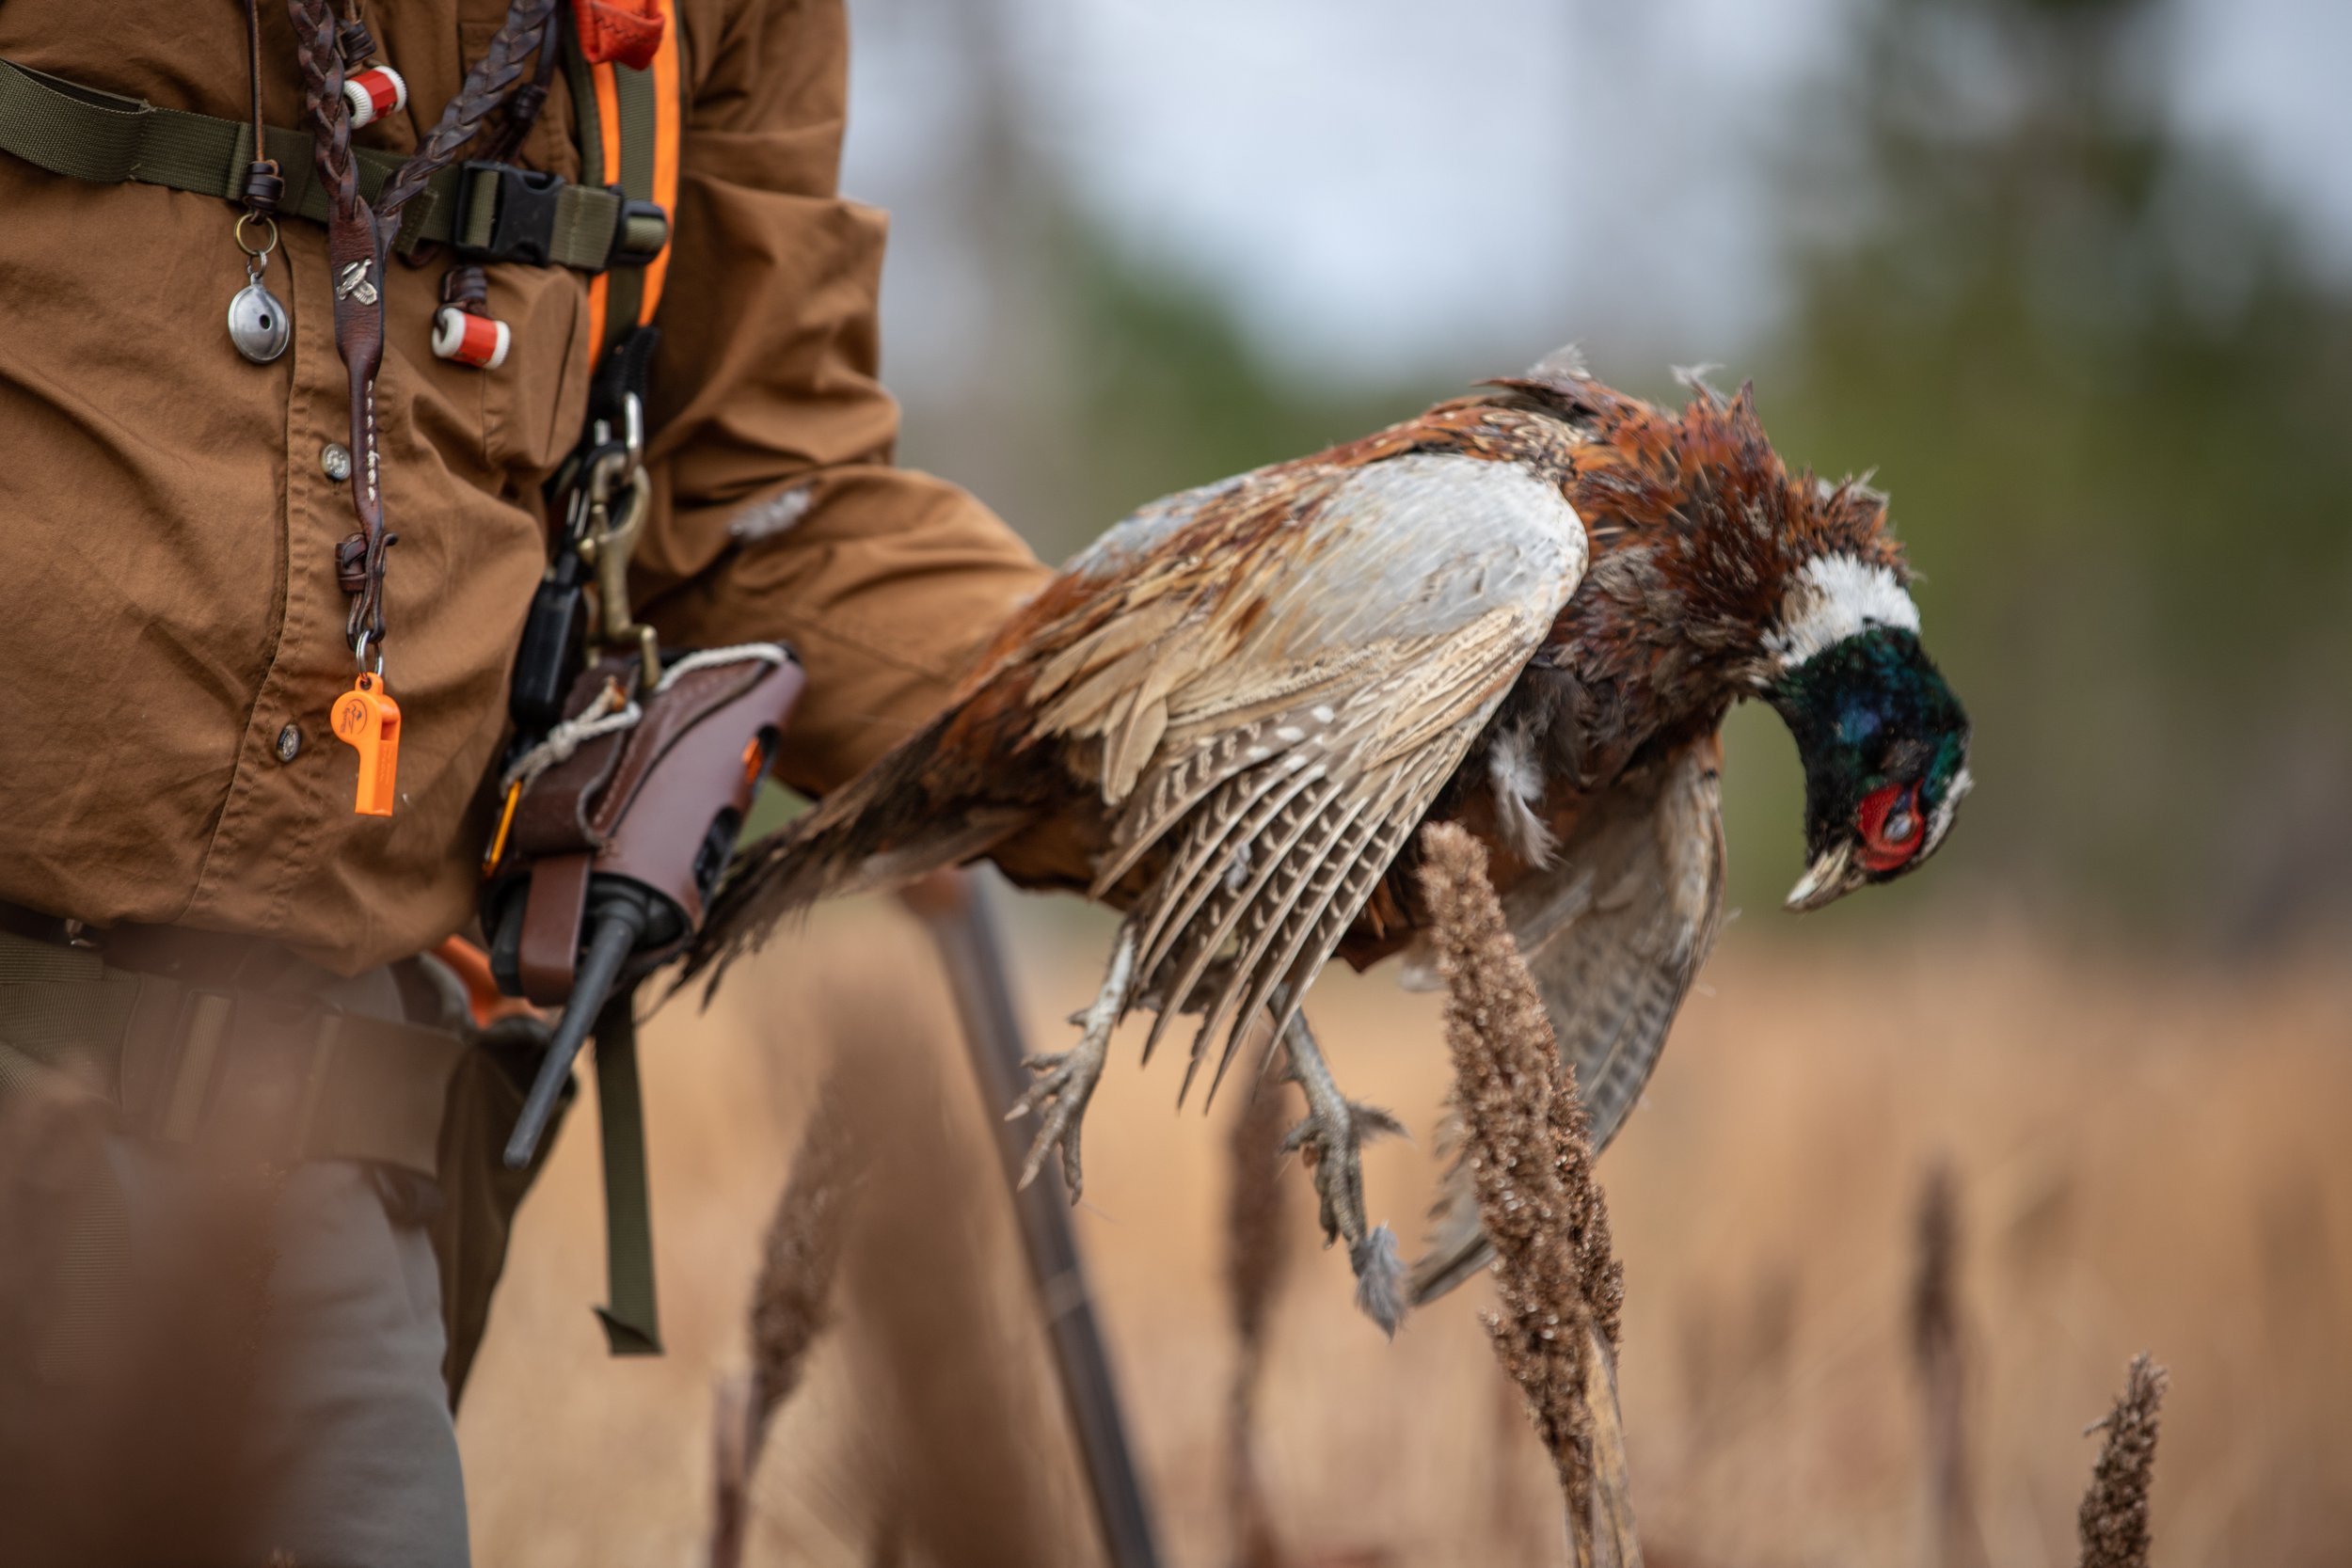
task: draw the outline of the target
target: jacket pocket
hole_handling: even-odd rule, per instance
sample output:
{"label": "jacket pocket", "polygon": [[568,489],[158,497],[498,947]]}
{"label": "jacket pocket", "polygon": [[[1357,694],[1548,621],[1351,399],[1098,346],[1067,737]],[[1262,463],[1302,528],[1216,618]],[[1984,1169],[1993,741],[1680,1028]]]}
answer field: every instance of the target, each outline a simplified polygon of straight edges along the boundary
{"label": "jacket pocket", "polygon": [[559,463],[578,439],[586,410],[589,374],[587,282],[581,276],[563,268],[502,265],[488,267],[488,311],[509,326],[513,340],[506,363],[484,374],[484,456],[493,467],[505,470],[516,483],[535,483]]}

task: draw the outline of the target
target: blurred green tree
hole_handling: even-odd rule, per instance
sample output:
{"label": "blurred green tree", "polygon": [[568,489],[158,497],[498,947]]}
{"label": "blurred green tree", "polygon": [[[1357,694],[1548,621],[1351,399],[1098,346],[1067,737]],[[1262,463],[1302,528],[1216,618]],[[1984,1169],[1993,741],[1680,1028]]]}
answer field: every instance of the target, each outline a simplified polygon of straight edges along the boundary
{"label": "blurred green tree", "polygon": [[1876,464],[1926,581],[1918,588],[1931,640],[1976,716],[1979,791],[1951,860],[2061,902],[2242,947],[2268,942],[2288,926],[2352,907],[2352,302],[2313,279],[2282,213],[2229,160],[2182,135],[2161,96],[2169,12],[2145,0],[1880,0],[1859,20],[1853,56],[1790,179],[1799,288],[1763,383],[1763,408],[1780,445],[1831,470]]}
{"label": "blurred green tree", "polygon": [[[1975,716],[1978,792],[1936,873],[1832,909],[1816,928],[1856,932],[1977,893],[2131,931],[2253,951],[2313,921],[2352,919],[2352,298],[2309,265],[2287,214],[2233,160],[2185,133],[2163,93],[2177,45],[2166,0],[1858,0],[1826,72],[1789,104],[1777,231],[1756,245],[1787,261],[1790,303],[1756,358],[1760,407],[1782,452],[1828,475],[1874,468],[1917,565],[1929,639]],[[1357,436],[1457,388],[1306,381],[1269,361],[1217,291],[1122,249],[1015,134],[1021,104],[999,38],[965,61],[980,85],[966,189],[996,309],[991,388],[947,407],[912,404],[910,456],[979,484],[1050,557],[1065,554],[1147,498]],[[1735,903],[1771,908],[1800,870],[1799,774],[1777,720],[1753,705],[1734,716],[1728,810]],[[1619,383],[1658,396],[1665,377],[1603,363]]]}

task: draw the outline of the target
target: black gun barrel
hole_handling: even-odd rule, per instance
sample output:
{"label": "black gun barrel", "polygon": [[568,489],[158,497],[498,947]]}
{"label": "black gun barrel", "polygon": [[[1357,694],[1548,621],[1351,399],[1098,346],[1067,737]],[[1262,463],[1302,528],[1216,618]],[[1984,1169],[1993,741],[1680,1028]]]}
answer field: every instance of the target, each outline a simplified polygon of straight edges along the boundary
{"label": "black gun barrel", "polygon": [[[1017,1185],[1030,1136],[1021,1126],[997,1120],[999,1148],[1069,1413],[1110,1568],[1158,1568],[1161,1561],[1148,1493],[1130,1444],[1104,1339],[1094,1311],[1066,1194],[1054,1163],[1025,1190]],[[1010,1105],[1033,1080],[1023,1064],[1028,1056],[997,927],[981,877],[954,871],[908,893],[907,899],[933,939],[946,971],[977,1077],[991,1108]]]}
{"label": "black gun barrel", "polygon": [[594,915],[594,927],[564,1009],[502,1156],[508,1168],[522,1169],[530,1164],[579,1053],[625,964],[644,934],[647,913],[638,901],[625,897],[603,900]]}

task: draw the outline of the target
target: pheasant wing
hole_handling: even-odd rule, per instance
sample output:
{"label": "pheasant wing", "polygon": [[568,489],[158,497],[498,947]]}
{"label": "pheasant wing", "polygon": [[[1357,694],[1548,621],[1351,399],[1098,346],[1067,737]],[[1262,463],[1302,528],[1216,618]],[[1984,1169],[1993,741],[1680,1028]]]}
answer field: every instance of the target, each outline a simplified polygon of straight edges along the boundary
{"label": "pheasant wing", "polygon": [[832,799],[739,876],[704,937],[697,961],[742,948],[782,913],[841,887],[872,887],[994,846],[1019,851],[1039,823],[1091,818],[1094,895],[1128,906],[1142,933],[1136,996],[1162,1008],[1204,1008],[1240,1032],[1285,980],[1295,1002],[1545,635],[1583,574],[1588,540],[1561,486],[1577,436],[1559,421],[1497,408],[1445,410],[1311,459],[1275,466],[1148,505],[1081,554],[1003,629],[948,710]]}
{"label": "pheasant wing", "polygon": [[1528,465],[1463,453],[1409,451],[1366,463],[1290,465],[1159,504],[1106,537],[1072,569],[1104,574],[1104,594],[1049,632],[1030,693],[1042,733],[1059,736],[1094,773],[1114,822],[1093,891],[1100,897],[1143,864],[1147,882],[1134,903],[1140,934],[1139,991],[1167,1020],[1186,1009],[1208,1014],[1196,1052],[1230,1022],[1226,1058],[1278,987],[1294,1006],[1573,593],[1585,563],[1585,535],[1555,482]]}

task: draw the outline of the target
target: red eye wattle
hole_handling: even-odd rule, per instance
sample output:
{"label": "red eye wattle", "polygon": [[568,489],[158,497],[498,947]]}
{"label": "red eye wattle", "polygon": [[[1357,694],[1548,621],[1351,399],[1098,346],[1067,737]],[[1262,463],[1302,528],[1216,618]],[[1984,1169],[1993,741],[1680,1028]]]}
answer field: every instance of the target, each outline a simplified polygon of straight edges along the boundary
{"label": "red eye wattle", "polygon": [[1869,871],[1885,872],[1900,868],[1917,852],[1924,840],[1924,822],[1918,811],[1918,784],[1887,784],[1867,796],[1857,811],[1856,825],[1862,840],[1858,860]]}

